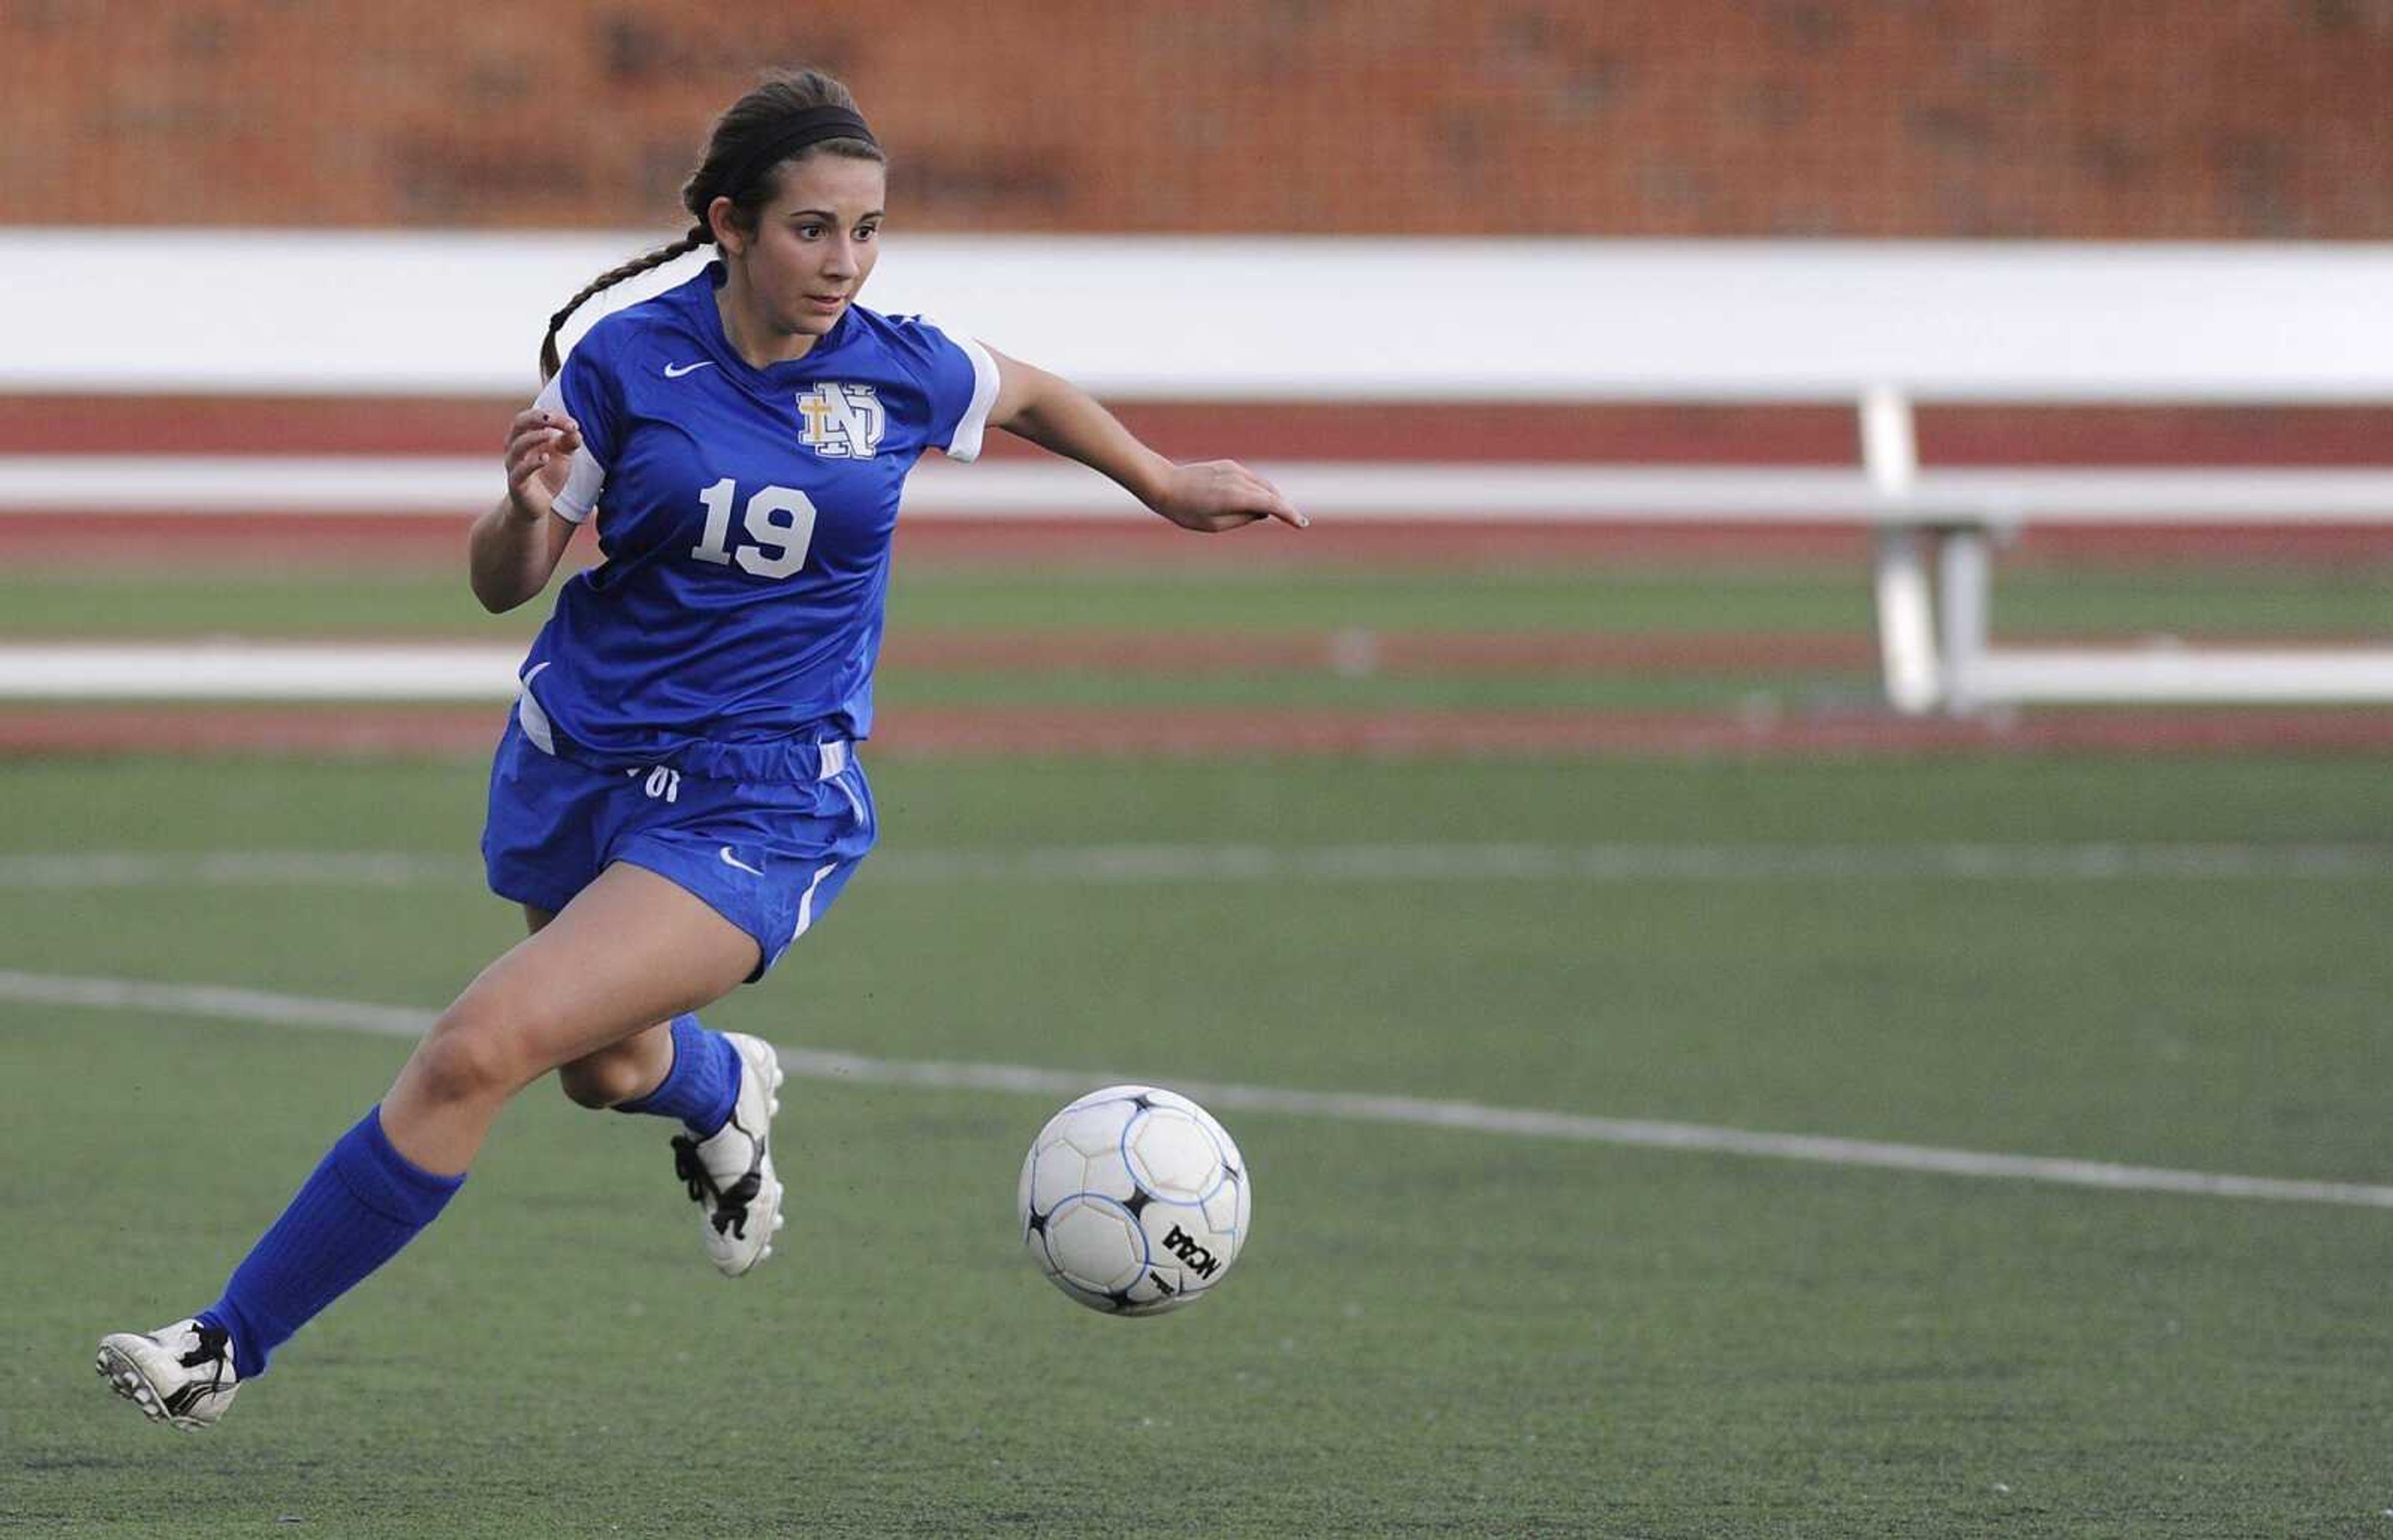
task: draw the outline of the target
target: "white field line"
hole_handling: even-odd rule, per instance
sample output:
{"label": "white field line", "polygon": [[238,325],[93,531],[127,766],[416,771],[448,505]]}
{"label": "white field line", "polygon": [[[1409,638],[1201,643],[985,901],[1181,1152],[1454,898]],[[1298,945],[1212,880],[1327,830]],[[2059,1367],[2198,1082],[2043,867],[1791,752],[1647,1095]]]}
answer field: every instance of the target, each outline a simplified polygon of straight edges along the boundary
{"label": "white field line", "polygon": [[[130,642],[0,643],[0,700],[182,699],[507,701],[518,694],[521,645],[425,643],[406,646],[203,638],[168,644]],[[2094,702],[2161,698],[2180,701],[2354,701],[2393,699],[2393,649],[2379,647],[2192,648],[2150,643],[2109,648],[1993,648],[1974,657],[1963,681],[1973,698]],[[1898,567],[1881,574],[1884,605],[1896,606],[1925,648],[1928,620],[1924,576]]]}
{"label": "white field line", "polygon": [[[1315,1091],[1176,1079],[1175,1088],[1214,1108],[1604,1144],[2119,1191],[2393,1209],[2393,1186],[2244,1176],[1810,1135],[1771,1133],[1672,1121],[1617,1118],[1398,1096]],[[0,972],[0,999],[30,1004],[150,1011],[412,1038],[432,1024],[432,1011],[210,986]],[[888,1060],[833,1051],[783,1047],[777,1051],[787,1072],[815,1079],[1070,1097],[1097,1086],[1136,1078],[1123,1074],[952,1062]]]}
{"label": "white field line", "polygon": [[203,638],[172,644],[112,642],[0,645],[0,699],[256,699],[509,701],[517,695],[521,646],[431,643],[409,646],[258,642]]}
{"label": "white field line", "polygon": [[[1970,881],[2358,881],[2393,878],[2393,843],[1964,843],[1799,846],[1389,842],[1297,847],[1228,845],[1094,844],[1006,850],[901,850],[875,855],[869,867],[873,881],[900,883],[1052,882],[1103,886],[1249,881],[1346,884],[1520,881],[1597,885],[1635,881],[1744,882],[1929,880]],[[482,868],[469,856],[399,853],[293,850],[170,854],[96,852],[0,855],[0,890],[279,886],[399,887],[479,884]]]}

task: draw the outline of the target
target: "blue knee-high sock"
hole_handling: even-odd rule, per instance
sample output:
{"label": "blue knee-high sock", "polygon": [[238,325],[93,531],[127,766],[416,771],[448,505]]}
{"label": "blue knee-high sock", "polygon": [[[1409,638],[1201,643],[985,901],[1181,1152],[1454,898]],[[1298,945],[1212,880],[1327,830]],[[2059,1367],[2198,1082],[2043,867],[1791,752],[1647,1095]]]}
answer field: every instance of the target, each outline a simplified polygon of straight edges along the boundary
{"label": "blue knee-high sock", "polygon": [[236,1269],[220,1301],[199,1316],[230,1332],[236,1372],[245,1379],[264,1372],[270,1352],[333,1300],[390,1259],[439,1213],[465,1179],[435,1175],[413,1165],[393,1147],[382,1129],[378,1103],[332,1147],[285,1210]]}
{"label": "blue knee-high sock", "polygon": [[647,1096],[617,1105],[619,1112],[679,1117],[697,1137],[709,1137],[721,1129],[734,1109],[740,1085],[743,1065],[737,1051],[724,1035],[703,1027],[694,1014],[675,1016],[670,1024],[674,1058],[662,1082]]}

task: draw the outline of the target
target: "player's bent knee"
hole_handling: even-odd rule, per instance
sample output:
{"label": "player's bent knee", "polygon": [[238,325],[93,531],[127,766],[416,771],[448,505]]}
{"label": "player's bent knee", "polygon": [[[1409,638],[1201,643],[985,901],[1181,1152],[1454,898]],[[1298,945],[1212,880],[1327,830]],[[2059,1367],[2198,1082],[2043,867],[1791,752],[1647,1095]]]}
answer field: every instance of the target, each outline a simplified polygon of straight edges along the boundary
{"label": "player's bent knee", "polygon": [[539,1072],[523,1064],[520,1052],[503,1033],[468,1018],[460,1019],[445,1015],[417,1050],[411,1065],[421,1090],[431,1099],[439,1102],[468,1102],[506,1098]]}

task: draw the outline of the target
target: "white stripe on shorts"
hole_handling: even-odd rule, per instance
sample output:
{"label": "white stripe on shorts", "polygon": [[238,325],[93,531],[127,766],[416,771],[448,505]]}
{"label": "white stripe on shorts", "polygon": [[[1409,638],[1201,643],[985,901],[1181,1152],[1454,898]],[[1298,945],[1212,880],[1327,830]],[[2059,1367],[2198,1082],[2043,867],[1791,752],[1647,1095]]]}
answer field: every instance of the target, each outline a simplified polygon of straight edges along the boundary
{"label": "white stripe on shorts", "polygon": [[531,681],[551,664],[544,661],[532,669],[522,680],[517,711],[517,719],[528,739],[538,749],[553,756],[556,752],[552,724],[531,691]]}
{"label": "white stripe on shorts", "polygon": [[818,868],[801,899],[796,926],[791,937],[792,944],[806,933],[812,923],[812,906],[817,890],[824,880],[839,867],[839,862],[834,861]]}

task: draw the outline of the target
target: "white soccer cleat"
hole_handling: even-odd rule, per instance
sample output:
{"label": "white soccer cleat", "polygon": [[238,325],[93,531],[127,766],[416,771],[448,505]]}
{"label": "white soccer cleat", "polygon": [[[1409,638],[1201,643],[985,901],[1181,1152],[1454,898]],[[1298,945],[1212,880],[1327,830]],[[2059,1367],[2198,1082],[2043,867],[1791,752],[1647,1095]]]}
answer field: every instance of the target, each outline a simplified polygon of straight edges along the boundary
{"label": "white soccer cleat", "polygon": [[109,1335],[99,1345],[95,1367],[119,1395],[137,1403],[148,1417],[190,1432],[214,1426],[231,1403],[239,1388],[229,1335],[221,1329],[190,1318],[148,1334],[122,1333]]}
{"label": "white soccer cleat", "polygon": [[781,1211],[782,1190],[769,1151],[770,1121],[778,1109],[778,1090],[784,1077],[774,1048],[760,1038],[737,1033],[725,1035],[741,1058],[742,1078],[733,1110],[721,1130],[702,1141],[686,1133],[673,1137],[676,1170],[703,1211],[705,1249],[716,1268],[727,1276],[739,1276],[771,1255],[773,1237],[785,1222]]}

